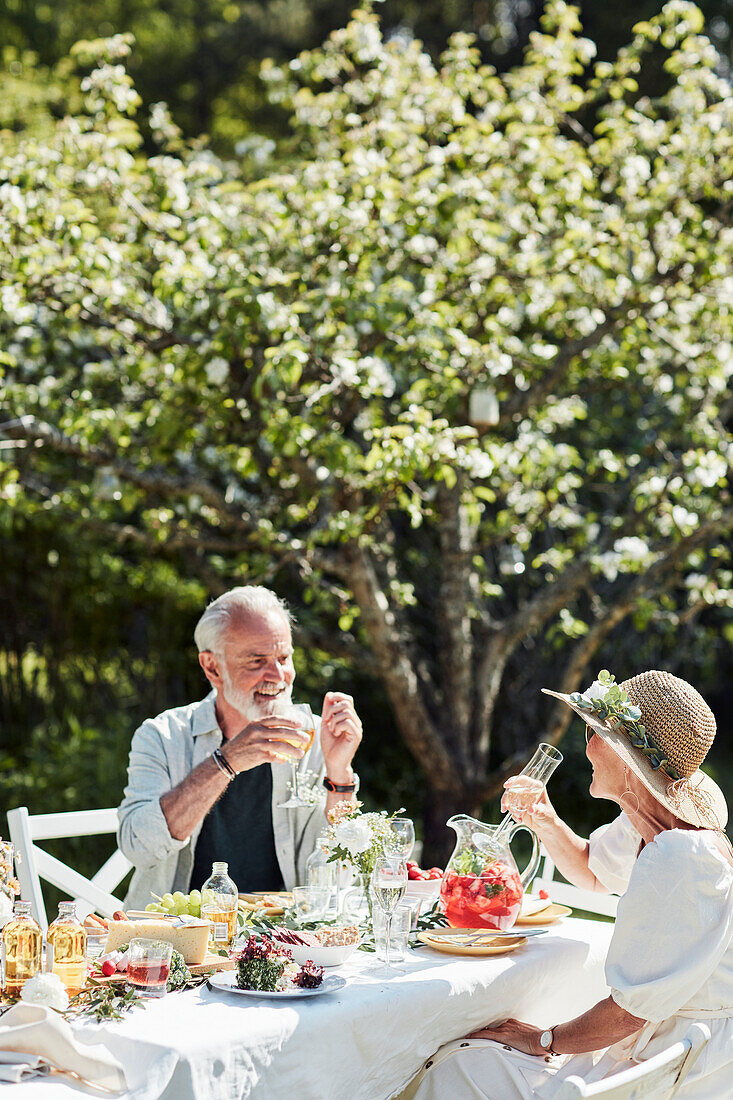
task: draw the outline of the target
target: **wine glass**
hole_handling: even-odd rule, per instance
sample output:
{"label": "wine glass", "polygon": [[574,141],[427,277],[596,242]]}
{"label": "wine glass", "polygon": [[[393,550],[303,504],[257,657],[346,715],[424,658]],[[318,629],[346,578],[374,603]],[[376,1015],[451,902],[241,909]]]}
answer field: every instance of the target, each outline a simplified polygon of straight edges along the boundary
{"label": "wine glass", "polygon": [[[541,796],[548,780],[563,758],[562,753],[550,744],[540,743],[532,757],[520,773],[520,777],[525,776],[530,782],[512,787],[512,792],[516,799],[517,809],[527,812],[531,810]],[[515,822],[510,811],[502,819],[496,829],[493,840],[494,844],[500,844],[511,830]]]}
{"label": "wine glass", "polygon": [[[277,716],[289,719],[297,723],[302,731],[309,736],[309,741],[306,747],[306,752],[311,748],[315,735],[315,721],[310,706],[306,703],[299,704],[288,704],[277,709]],[[301,797],[298,784],[299,777],[297,761],[291,759],[290,763],[292,779],[290,797],[284,802],[279,804],[279,808],[297,808],[311,806]],[[288,740],[287,736],[283,735],[280,739],[296,747],[300,747],[301,743]]]}
{"label": "wine glass", "polygon": [[372,895],[385,915],[385,965],[390,968],[390,940],[392,917],[393,912],[404,895],[408,880],[406,864],[400,855],[386,854],[376,860],[371,878]]}
{"label": "wine glass", "polygon": [[415,841],[415,832],[414,825],[411,819],[405,818],[394,818],[389,822],[390,830],[393,835],[389,842],[389,849],[403,857],[405,860],[409,859],[413,849]]}

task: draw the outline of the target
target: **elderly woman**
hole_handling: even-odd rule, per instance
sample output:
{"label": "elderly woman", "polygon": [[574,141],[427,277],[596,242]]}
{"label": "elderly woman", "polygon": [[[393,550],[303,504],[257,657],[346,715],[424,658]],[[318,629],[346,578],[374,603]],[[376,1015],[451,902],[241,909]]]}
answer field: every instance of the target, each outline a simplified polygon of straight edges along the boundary
{"label": "elderly woman", "polygon": [[616,802],[622,813],[585,842],[557,816],[544,791],[529,812],[522,812],[516,778],[507,782],[502,807],[537,833],[559,870],[573,883],[589,890],[622,893],[605,969],[610,996],[571,1021],[548,1021],[546,1030],[512,1019],[494,1023],[442,1048],[423,1069],[405,1095],[430,1100],[551,1098],[570,1073],[595,1082],[655,1055],[685,1035],[694,1020],[704,1021],[713,1037],[676,1095],[682,1100],[716,1100],[733,1095],[733,851],[723,831],[727,818],[726,802],[718,786],[699,769],[715,736],[715,718],[695,688],[666,672],[647,671],[617,686],[607,674],[580,696],[547,692],[571,706],[586,721],[587,755],[593,770],[590,795]]}

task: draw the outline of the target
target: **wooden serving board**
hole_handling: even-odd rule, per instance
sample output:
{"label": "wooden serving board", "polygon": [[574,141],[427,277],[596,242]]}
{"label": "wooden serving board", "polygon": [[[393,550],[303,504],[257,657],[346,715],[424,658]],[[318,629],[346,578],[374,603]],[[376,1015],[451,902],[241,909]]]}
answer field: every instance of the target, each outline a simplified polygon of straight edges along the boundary
{"label": "wooden serving board", "polygon": [[251,912],[258,908],[268,917],[275,917],[284,915],[285,909],[293,905],[293,897],[291,892],[258,892],[254,893],[239,893],[239,909],[246,912]]}
{"label": "wooden serving board", "polygon": [[[188,969],[192,977],[204,976],[219,971],[234,970],[235,962],[226,957],[209,953],[201,964],[188,964]],[[94,985],[110,984],[114,985],[126,983],[126,972],[117,972],[109,977],[101,975],[89,975],[88,984]]]}

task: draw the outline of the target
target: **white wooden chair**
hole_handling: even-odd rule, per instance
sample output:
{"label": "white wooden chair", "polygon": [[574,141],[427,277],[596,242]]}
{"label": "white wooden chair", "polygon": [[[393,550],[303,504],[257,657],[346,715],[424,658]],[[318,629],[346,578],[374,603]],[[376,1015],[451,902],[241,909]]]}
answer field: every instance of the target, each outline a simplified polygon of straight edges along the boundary
{"label": "white wooden chair", "polygon": [[569,906],[574,909],[579,909],[615,918],[619,899],[616,895],[605,894],[583,889],[555,879],[556,867],[543,847],[541,853],[543,857],[538,875],[533,882],[532,893],[536,894],[540,889],[545,889],[552,901]]}
{"label": "white wooden chair", "polygon": [[83,917],[93,910],[109,918],[115,910],[123,909],[123,902],[112,893],[128,872],[132,865],[118,849],[91,879],[86,878],[38,846],[36,841],[117,833],[117,814],[114,808],[34,815],[30,815],[26,807],[22,806],[7,812],[10,839],[20,857],[17,863],[17,874],[23,899],[31,902],[34,915],[45,932],[48,923],[41,885],[42,879],[64,891],[69,898],[76,901],[78,914]]}
{"label": "white wooden chair", "polygon": [[654,1100],[669,1100],[674,1096],[710,1038],[710,1030],[705,1024],[693,1023],[685,1038],[648,1060],[603,1080],[590,1084],[575,1076],[568,1076],[555,1095],[554,1100],[636,1100],[644,1096]]}

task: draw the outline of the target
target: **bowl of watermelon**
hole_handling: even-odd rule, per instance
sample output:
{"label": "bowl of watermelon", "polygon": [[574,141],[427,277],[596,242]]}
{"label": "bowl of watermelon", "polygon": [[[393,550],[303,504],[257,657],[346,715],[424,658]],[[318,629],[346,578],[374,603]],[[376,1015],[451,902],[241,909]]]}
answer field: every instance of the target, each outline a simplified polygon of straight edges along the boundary
{"label": "bowl of watermelon", "polygon": [[429,869],[422,869],[415,861],[407,860],[408,883],[405,894],[405,900],[418,899],[422,902],[421,908],[426,910],[438,899],[443,875],[442,869],[438,867],[433,867]]}

